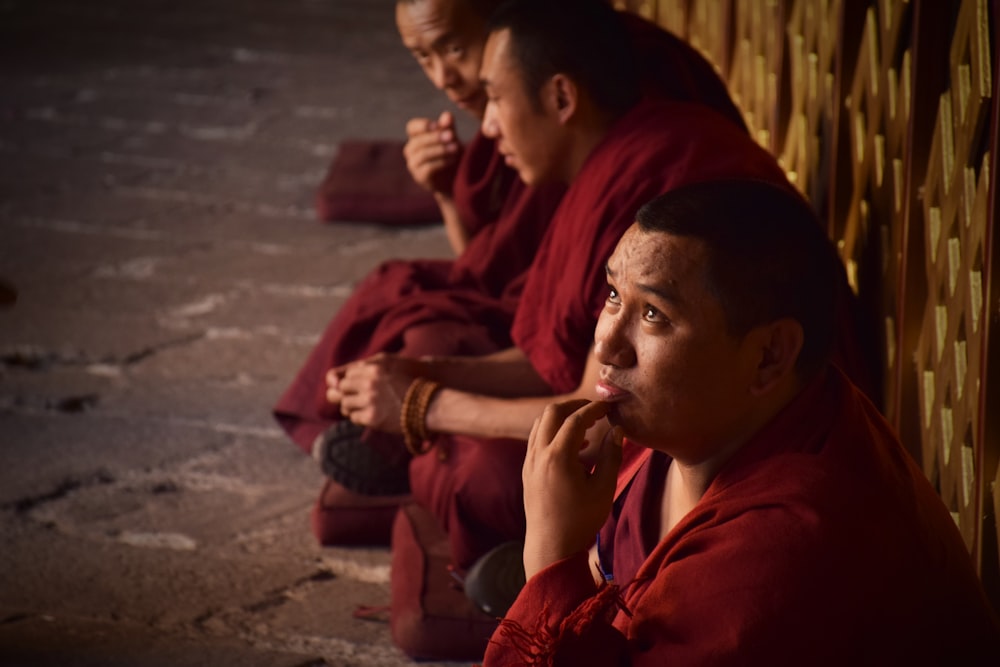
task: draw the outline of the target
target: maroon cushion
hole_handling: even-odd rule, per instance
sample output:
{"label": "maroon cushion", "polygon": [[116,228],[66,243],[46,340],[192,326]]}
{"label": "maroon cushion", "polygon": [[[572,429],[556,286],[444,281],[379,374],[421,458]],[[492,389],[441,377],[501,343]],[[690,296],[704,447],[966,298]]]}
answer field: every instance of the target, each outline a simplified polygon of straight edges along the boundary
{"label": "maroon cushion", "polygon": [[402,153],[404,142],[393,140],[343,141],[316,195],[317,216],[321,221],[370,222],[393,225],[426,224],[441,221],[440,211],[432,195],[415,183],[409,173]]}
{"label": "maroon cushion", "polygon": [[410,500],[410,495],[388,496],[364,496],[354,493],[332,480],[326,479],[318,499],[311,512],[311,525],[313,533],[320,544],[326,546],[359,546],[364,545],[389,546],[393,521],[400,504]]}
{"label": "maroon cushion", "polygon": [[418,505],[411,503],[402,506],[394,521],[392,539],[390,626],[394,642],[411,658],[425,660],[477,661],[482,659],[488,641],[499,622],[475,608],[449,570],[451,558],[448,540],[433,515]]}

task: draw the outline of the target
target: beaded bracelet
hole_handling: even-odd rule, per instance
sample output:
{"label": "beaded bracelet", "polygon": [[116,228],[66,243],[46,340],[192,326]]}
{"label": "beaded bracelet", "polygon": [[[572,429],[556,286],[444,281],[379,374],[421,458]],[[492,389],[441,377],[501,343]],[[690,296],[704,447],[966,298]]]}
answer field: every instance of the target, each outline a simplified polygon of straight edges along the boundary
{"label": "beaded bracelet", "polygon": [[432,396],[441,387],[438,383],[421,378],[415,378],[409,386],[403,399],[400,420],[401,429],[407,450],[415,457],[427,453],[432,446],[428,443],[431,434],[426,427],[426,416]]}

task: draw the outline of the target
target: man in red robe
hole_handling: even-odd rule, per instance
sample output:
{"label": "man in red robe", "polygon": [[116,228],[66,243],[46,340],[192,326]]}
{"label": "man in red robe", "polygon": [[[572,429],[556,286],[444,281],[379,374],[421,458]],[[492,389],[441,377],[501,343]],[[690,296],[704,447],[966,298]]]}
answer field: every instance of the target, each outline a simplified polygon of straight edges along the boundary
{"label": "man in red robe", "polygon": [[526,439],[534,419],[553,396],[593,398],[599,367],[591,353],[594,327],[606,294],[603,265],[640,206],[662,192],[692,181],[738,176],[788,183],[774,159],[741,128],[703,105],[639,98],[638,82],[627,61],[627,33],[616,25],[615,13],[599,1],[512,4],[492,18],[481,73],[489,98],[482,128],[529,186],[558,181],[570,186],[548,229],[527,277],[511,332],[514,345],[501,352],[485,356],[415,358],[388,354],[330,371],[328,397],[352,422],[385,432],[400,433],[410,423],[416,436],[427,435],[417,451],[433,448],[433,453],[415,457],[409,466],[413,498],[435,514],[448,534],[455,566],[465,570],[494,546],[523,537],[524,519],[520,477]]}
{"label": "man in red robe", "polygon": [[[594,351],[600,366],[596,400],[551,405],[533,426],[523,472],[527,529],[523,555],[528,581],[488,646],[484,666],[545,665],[995,665],[1000,655],[1000,628],[948,510],[872,404],[829,360],[838,267],[834,249],[799,199],[784,189],[753,181],[701,183],[669,192],[643,207],[606,264],[607,296],[596,330]],[[632,478],[621,479],[622,439],[654,452]],[[586,443],[587,427],[607,417],[616,427],[607,439]],[[596,535],[596,569],[592,572],[588,553]]]}
{"label": "man in red robe", "polygon": [[[404,153],[413,178],[435,195],[456,260],[389,261],[379,266],[360,284],[335,317],[274,409],[275,417],[294,442],[309,454],[326,434],[334,435],[342,417],[337,407],[326,402],[324,376],[330,368],[381,352],[398,352],[417,356],[429,354],[484,354],[510,346],[509,331],[524,275],[564,189],[559,186],[529,190],[504,163],[493,140],[478,134],[464,147],[459,141],[450,111],[435,119],[413,118],[407,124],[408,141]],[[481,120],[486,101],[478,75],[485,34],[485,15],[495,3],[485,0],[399,0],[396,17],[401,38],[433,84],[460,108]],[[351,467],[332,470],[340,478],[326,481],[312,515],[314,533],[321,544],[386,543],[396,507],[409,491],[404,465],[403,474],[358,481]],[[359,437],[359,430],[344,429],[345,437]]]}
{"label": "man in red robe", "polygon": [[[511,347],[510,331],[526,274],[565,186],[557,181],[528,188],[505,162],[494,138],[478,133],[464,148],[458,141],[449,111],[434,119],[415,118],[407,124],[406,162],[415,180],[434,193],[458,258],[453,261],[392,261],[375,269],[342,307],[275,408],[276,419],[302,450],[317,452],[332,479],[327,480],[313,514],[313,530],[322,544],[386,542],[393,513],[409,487],[405,462],[405,450],[398,436],[357,429],[341,419],[340,406],[326,401],[325,373],[330,369],[383,351],[414,357],[429,355],[482,355]],[[485,15],[496,3],[489,0],[399,0],[396,17],[401,37],[431,81],[462,109],[481,119],[487,102],[478,74],[486,36]],[[739,113],[709,64],[682,41],[634,15],[620,14],[643,57],[629,64],[629,77],[637,70],[645,92],[662,98],[703,103],[741,127]],[[361,456],[341,457],[344,441],[360,438],[369,446]],[[364,467],[379,472],[366,477]]]}

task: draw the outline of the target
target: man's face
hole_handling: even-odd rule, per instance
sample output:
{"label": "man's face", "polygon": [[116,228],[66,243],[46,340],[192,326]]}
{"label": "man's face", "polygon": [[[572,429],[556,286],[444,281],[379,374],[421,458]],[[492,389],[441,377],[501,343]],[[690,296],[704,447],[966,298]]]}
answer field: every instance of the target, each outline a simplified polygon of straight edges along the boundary
{"label": "man's face", "polygon": [[563,152],[560,139],[564,136],[556,114],[545,103],[532,98],[527,91],[519,68],[510,52],[510,32],[506,29],[490,34],[486,44],[480,76],[489,98],[482,124],[482,134],[497,140],[499,149],[509,166],[517,170],[522,180],[530,186],[554,180],[564,180],[559,169]]}
{"label": "man's face", "polygon": [[704,267],[705,251],[701,240],[643,231],[635,224],[624,234],[607,265],[609,295],[595,331],[595,354],[603,369],[596,390],[601,399],[613,403],[608,419],[622,426],[626,437],[644,446],[661,450],[689,463],[701,462],[739,438],[750,409],[750,385],[760,359],[747,338],[736,338],[728,334],[722,306],[708,288]]}
{"label": "man's face", "polygon": [[409,49],[433,84],[458,106],[481,120],[486,101],[486,97],[479,80],[479,72],[486,35],[484,20],[470,8],[465,0],[399,0],[396,7],[396,22],[403,44]]}

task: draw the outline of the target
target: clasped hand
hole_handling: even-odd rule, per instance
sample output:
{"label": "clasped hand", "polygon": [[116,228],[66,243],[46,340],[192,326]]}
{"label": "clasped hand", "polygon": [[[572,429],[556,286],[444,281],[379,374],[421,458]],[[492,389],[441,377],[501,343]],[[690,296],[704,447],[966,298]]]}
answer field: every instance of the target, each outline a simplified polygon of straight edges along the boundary
{"label": "clasped hand", "polygon": [[437,119],[419,118],[410,119],[406,127],[408,140],[404,148],[404,157],[409,171],[415,182],[432,193],[438,193],[450,198],[453,194],[452,190],[455,173],[463,147],[457,138],[454,119],[450,111],[444,111]]}
{"label": "clasped hand", "polygon": [[340,407],[341,414],[353,423],[389,433],[401,433],[400,418],[403,398],[415,375],[413,365],[417,361],[385,353],[332,369],[326,375],[327,388],[326,395],[327,401]]}
{"label": "clasped hand", "polygon": [[608,410],[607,403],[573,400],[548,406],[532,427],[522,474],[527,525],[524,555],[525,570],[528,577],[547,566],[590,547],[611,510],[618,472],[622,458],[622,433],[619,427],[608,430],[602,421]]}

